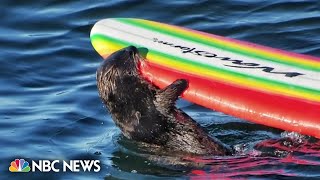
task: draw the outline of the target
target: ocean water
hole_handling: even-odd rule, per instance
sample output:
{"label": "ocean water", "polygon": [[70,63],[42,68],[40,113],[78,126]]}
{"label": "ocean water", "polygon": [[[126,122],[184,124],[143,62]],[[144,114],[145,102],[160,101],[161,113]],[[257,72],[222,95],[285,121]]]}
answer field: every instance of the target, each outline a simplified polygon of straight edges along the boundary
{"label": "ocean water", "polygon": [[[153,20],[256,43],[295,52],[316,56],[320,57],[320,0],[275,0],[271,1],[259,0],[246,1],[242,0],[220,0],[216,1],[194,0],[178,0],[174,1],[150,0],[105,0],[87,1],[53,0],[41,1],[1,0],[0,53],[0,167],[0,179],[156,179],[222,179],[226,178],[263,179],[320,179],[320,143],[318,139],[255,124],[204,108],[182,100],[178,101],[179,106],[203,126],[210,133],[225,143],[236,147],[238,155],[231,157],[206,157],[197,160],[206,164],[205,168],[178,168],[150,162],[140,156],[135,144],[123,138],[99,99],[96,86],[95,73],[102,59],[91,46],[89,35],[91,27],[100,19],[115,17],[132,17]],[[17,158],[23,158],[30,163],[34,160],[60,160],[85,159],[100,160],[101,172],[46,172],[12,173],[8,171],[11,161]]]}

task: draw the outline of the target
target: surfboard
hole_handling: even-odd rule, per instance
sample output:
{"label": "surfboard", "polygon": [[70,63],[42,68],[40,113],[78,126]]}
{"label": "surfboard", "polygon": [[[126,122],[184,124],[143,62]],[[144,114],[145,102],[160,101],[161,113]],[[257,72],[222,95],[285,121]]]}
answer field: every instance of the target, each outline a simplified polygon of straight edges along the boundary
{"label": "surfboard", "polygon": [[92,28],[90,37],[94,49],[104,58],[116,51],[130,45],[146,49],[146,65],[140,67],[141,74],[147,79],[160,88],[166,87],[178,78],[189,80],[189,86],[182,97],[187,100],[211,109],[249,121],[289,131],[293,131],[320,138],[320,58],[285,51],[251,43],[189,29],[148,20],[128,18],[112,18],[98,21]]}

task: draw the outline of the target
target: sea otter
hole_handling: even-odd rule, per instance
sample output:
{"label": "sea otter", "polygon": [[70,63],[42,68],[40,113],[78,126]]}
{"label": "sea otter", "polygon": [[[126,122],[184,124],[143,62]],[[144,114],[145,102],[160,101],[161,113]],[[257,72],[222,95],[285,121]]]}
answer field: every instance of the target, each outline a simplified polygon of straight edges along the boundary
{"label": "sea otter", "polygon": [[232,150],[215,138],[210,136],[202,127],[183,111],[175,107],[175,103],[178,98],[188,87],[188,81],[184,79],[178,79],[168,86],[162,89],[155,86],[150,82],[143,78],[139,71],[139,63],[144,61],[137,48],[133,46],[129,46],[114,53],[104,60],[97,71],[97,85],[100,97],[111,115],[115,123],[121,130],[125,137],[144,144],[150,147],[158,147],[159,152],[168,154],[172,153],[196,155],[212,155],[217,156],[228,155],[232,155]]}

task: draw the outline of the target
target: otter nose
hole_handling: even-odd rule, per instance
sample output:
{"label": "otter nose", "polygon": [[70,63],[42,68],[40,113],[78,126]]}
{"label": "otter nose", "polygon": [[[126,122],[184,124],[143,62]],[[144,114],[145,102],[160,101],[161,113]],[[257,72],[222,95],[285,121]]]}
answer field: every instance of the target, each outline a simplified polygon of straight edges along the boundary
{"label": "otter nose", "polygon": [[135,54],[138,53],[138,49],[134,46],[127,46],[129,47],[125,48],[125,51],[132,52]]}

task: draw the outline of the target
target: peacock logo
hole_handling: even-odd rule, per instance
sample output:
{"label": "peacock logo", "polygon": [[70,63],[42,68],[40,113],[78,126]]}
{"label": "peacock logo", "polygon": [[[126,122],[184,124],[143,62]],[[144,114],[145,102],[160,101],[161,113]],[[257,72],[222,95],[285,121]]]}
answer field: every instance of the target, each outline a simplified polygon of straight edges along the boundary
{"label": "peacock logo", "polygon": [[28,162],[23,159],[15,159],[15,160],[11,162],[9,169],[10,172],[28,172],[30,171],[30,167]]}

